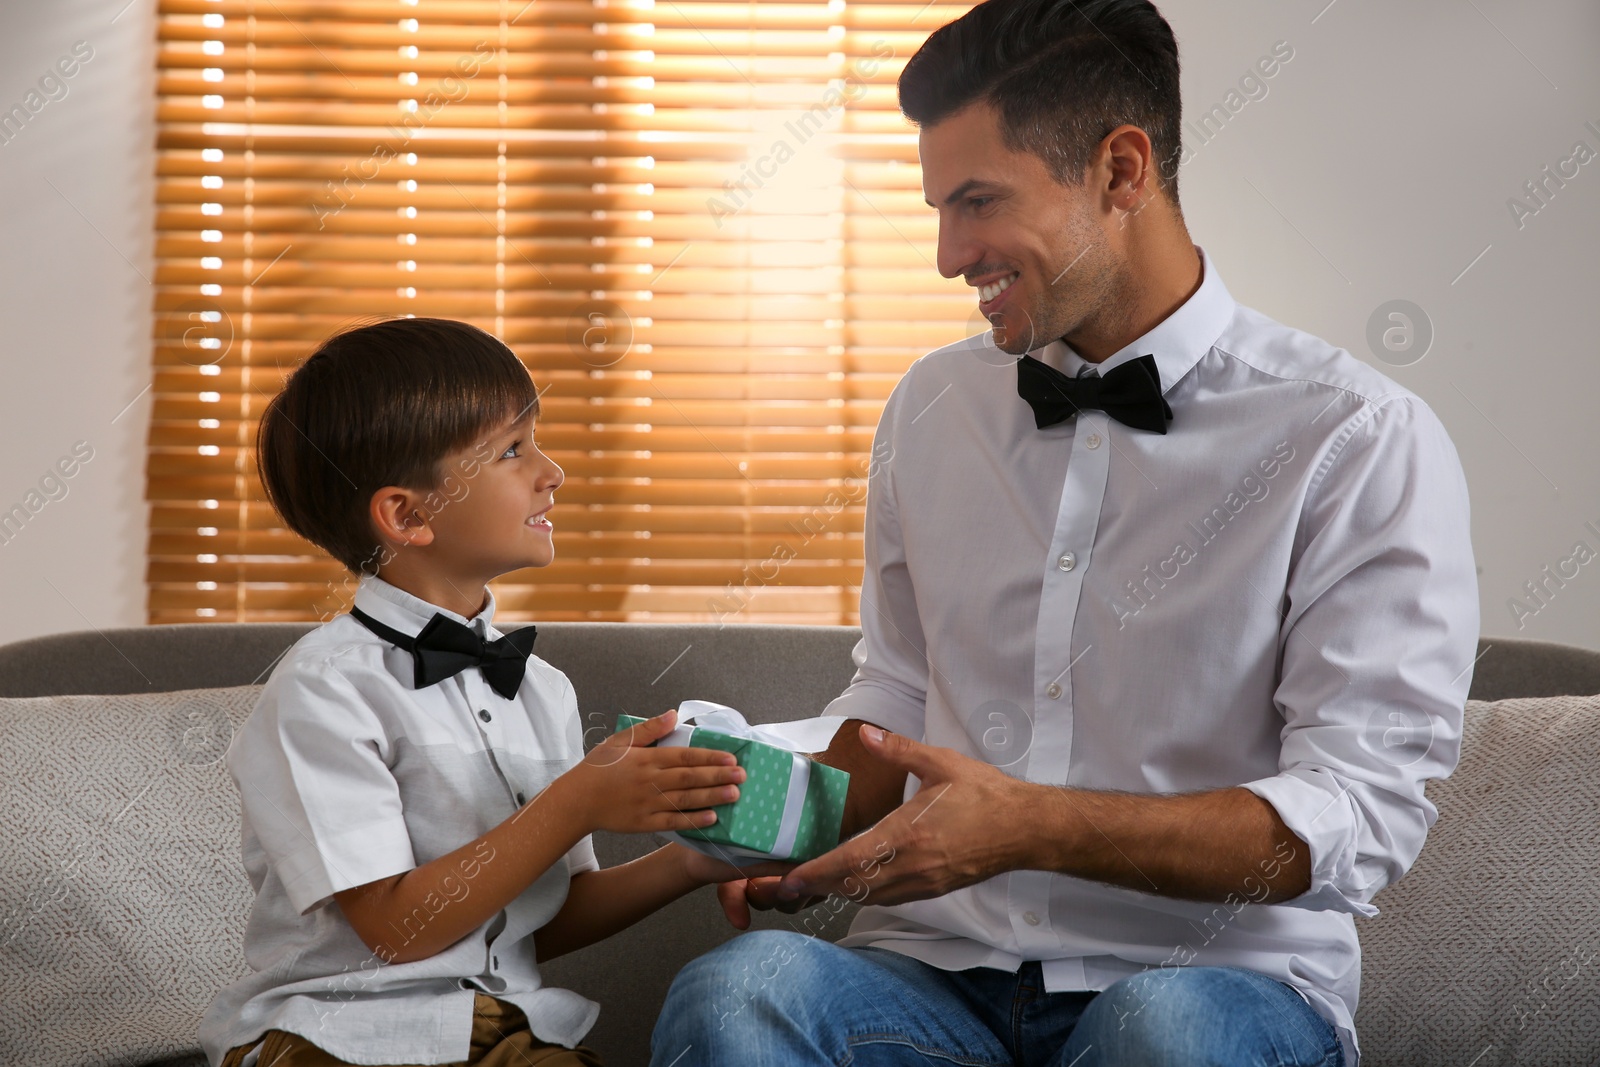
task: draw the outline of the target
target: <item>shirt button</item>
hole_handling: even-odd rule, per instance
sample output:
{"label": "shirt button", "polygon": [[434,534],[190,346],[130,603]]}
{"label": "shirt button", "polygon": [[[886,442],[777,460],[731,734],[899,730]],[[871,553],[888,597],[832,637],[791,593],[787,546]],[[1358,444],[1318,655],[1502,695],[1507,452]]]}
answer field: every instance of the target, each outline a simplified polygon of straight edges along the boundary
{"label": "shirt button", "polygon": [[1092,433],[1085,438],[1086,447],[1091,450],[1096,449],[1100,446],[1102,439],[1098,434]]}
{"label": "shirt button", "polygon": [[1062,688],[1058,683],[1052,682],[1047,686],[1046,691],[1047,696],[1051,699],[1058,699],[1062,692]]}
{"label": "shirt button", "polygon": [[1076,564],[1076,560],[1075,553],[1069,551],[1060,556],[1058,560],[1058,566],[1061,571],[1070,571],[1074,569]]}
{"label": "shirt button", "polygon": [[491,721],[492,717],[489,711],[485,709],[480,709],[478,713],[479,716],[482,721],[487,722]]}
{"label": "shirt button", "polygon": [[1041,921],[1039,916],[1035,912],[1029,911],[1024,913],[1023,918],[1026,923],[1031,926],[1038,926]]}

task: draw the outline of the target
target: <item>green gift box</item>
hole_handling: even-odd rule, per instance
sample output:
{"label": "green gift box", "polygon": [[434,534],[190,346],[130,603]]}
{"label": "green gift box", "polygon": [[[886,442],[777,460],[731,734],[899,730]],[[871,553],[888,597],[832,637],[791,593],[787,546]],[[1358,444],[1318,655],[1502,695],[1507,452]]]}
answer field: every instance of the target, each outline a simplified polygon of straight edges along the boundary
{"label": "green gift box", "polygon": [[[768,859],[801,862],[827,852],[838,844],[850,775],[846,772],[814,761],[794,750],[793,743],[773,727],[750,726],[738,711],[705,701],[686,701],[679,707],[679,726],[655,745],[697,747],[732,752],[746,773],[737,801],[712,807],[718,818],[711,826],[667,834],[699,852],[740,865]],[[618,716],[619,732],[645,720],[625,714]]]}

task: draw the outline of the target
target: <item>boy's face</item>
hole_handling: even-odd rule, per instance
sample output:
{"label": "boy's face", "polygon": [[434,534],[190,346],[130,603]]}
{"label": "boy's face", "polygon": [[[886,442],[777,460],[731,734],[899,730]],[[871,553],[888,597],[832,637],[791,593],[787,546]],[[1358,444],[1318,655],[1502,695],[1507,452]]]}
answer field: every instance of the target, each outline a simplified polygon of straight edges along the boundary
{"label": "boy's face", "polygon": [[502,425],[476,444],[445,457],[437,507],[428,509],[434,538],[423,550],[450,571],[467,578],[482,575],[484,580],[521,568],[546,566],[554,559],[553,528],[548,516],[554,504],[554,491],[565,480],[561,468],[536,448],[534,441],[535,418],[527,414]]}

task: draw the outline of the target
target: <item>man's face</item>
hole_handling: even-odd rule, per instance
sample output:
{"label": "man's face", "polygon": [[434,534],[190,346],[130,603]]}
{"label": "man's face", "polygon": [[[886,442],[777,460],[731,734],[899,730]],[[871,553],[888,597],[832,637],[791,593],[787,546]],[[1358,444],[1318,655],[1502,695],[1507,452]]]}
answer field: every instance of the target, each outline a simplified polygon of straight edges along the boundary
{"label": "man's face", "polygon": [[1004,144],[997,110],[980,102],[920,131],[919,144],[925,200],[939,212],[937,267],[945,278],[960,276],[977,289],[978,307],[994,328],[996,347],[1018,356],[1072,333],[1114,297],[1125,274],[1113,236],[1120,215],[1098,195],[1096,166],[1089,166],[1081,187],[1056,182],[1044,161],[1032,153],[1013,151]]}

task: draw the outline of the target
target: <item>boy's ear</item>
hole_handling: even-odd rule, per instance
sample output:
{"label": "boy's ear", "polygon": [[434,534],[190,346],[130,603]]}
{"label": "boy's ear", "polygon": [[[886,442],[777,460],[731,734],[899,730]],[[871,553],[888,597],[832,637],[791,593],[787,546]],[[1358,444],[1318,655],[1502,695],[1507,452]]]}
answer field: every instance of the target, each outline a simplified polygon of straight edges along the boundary
{"label": "boy's ear", "polygon": [[385,486],[374,493],[369,504],[369,514],[376,533],[384,542],[398,545],[421,546],[429,544],[434,540],[434,532],[426,517],[426,511],[423,505],[425,495],[400,486]]}

